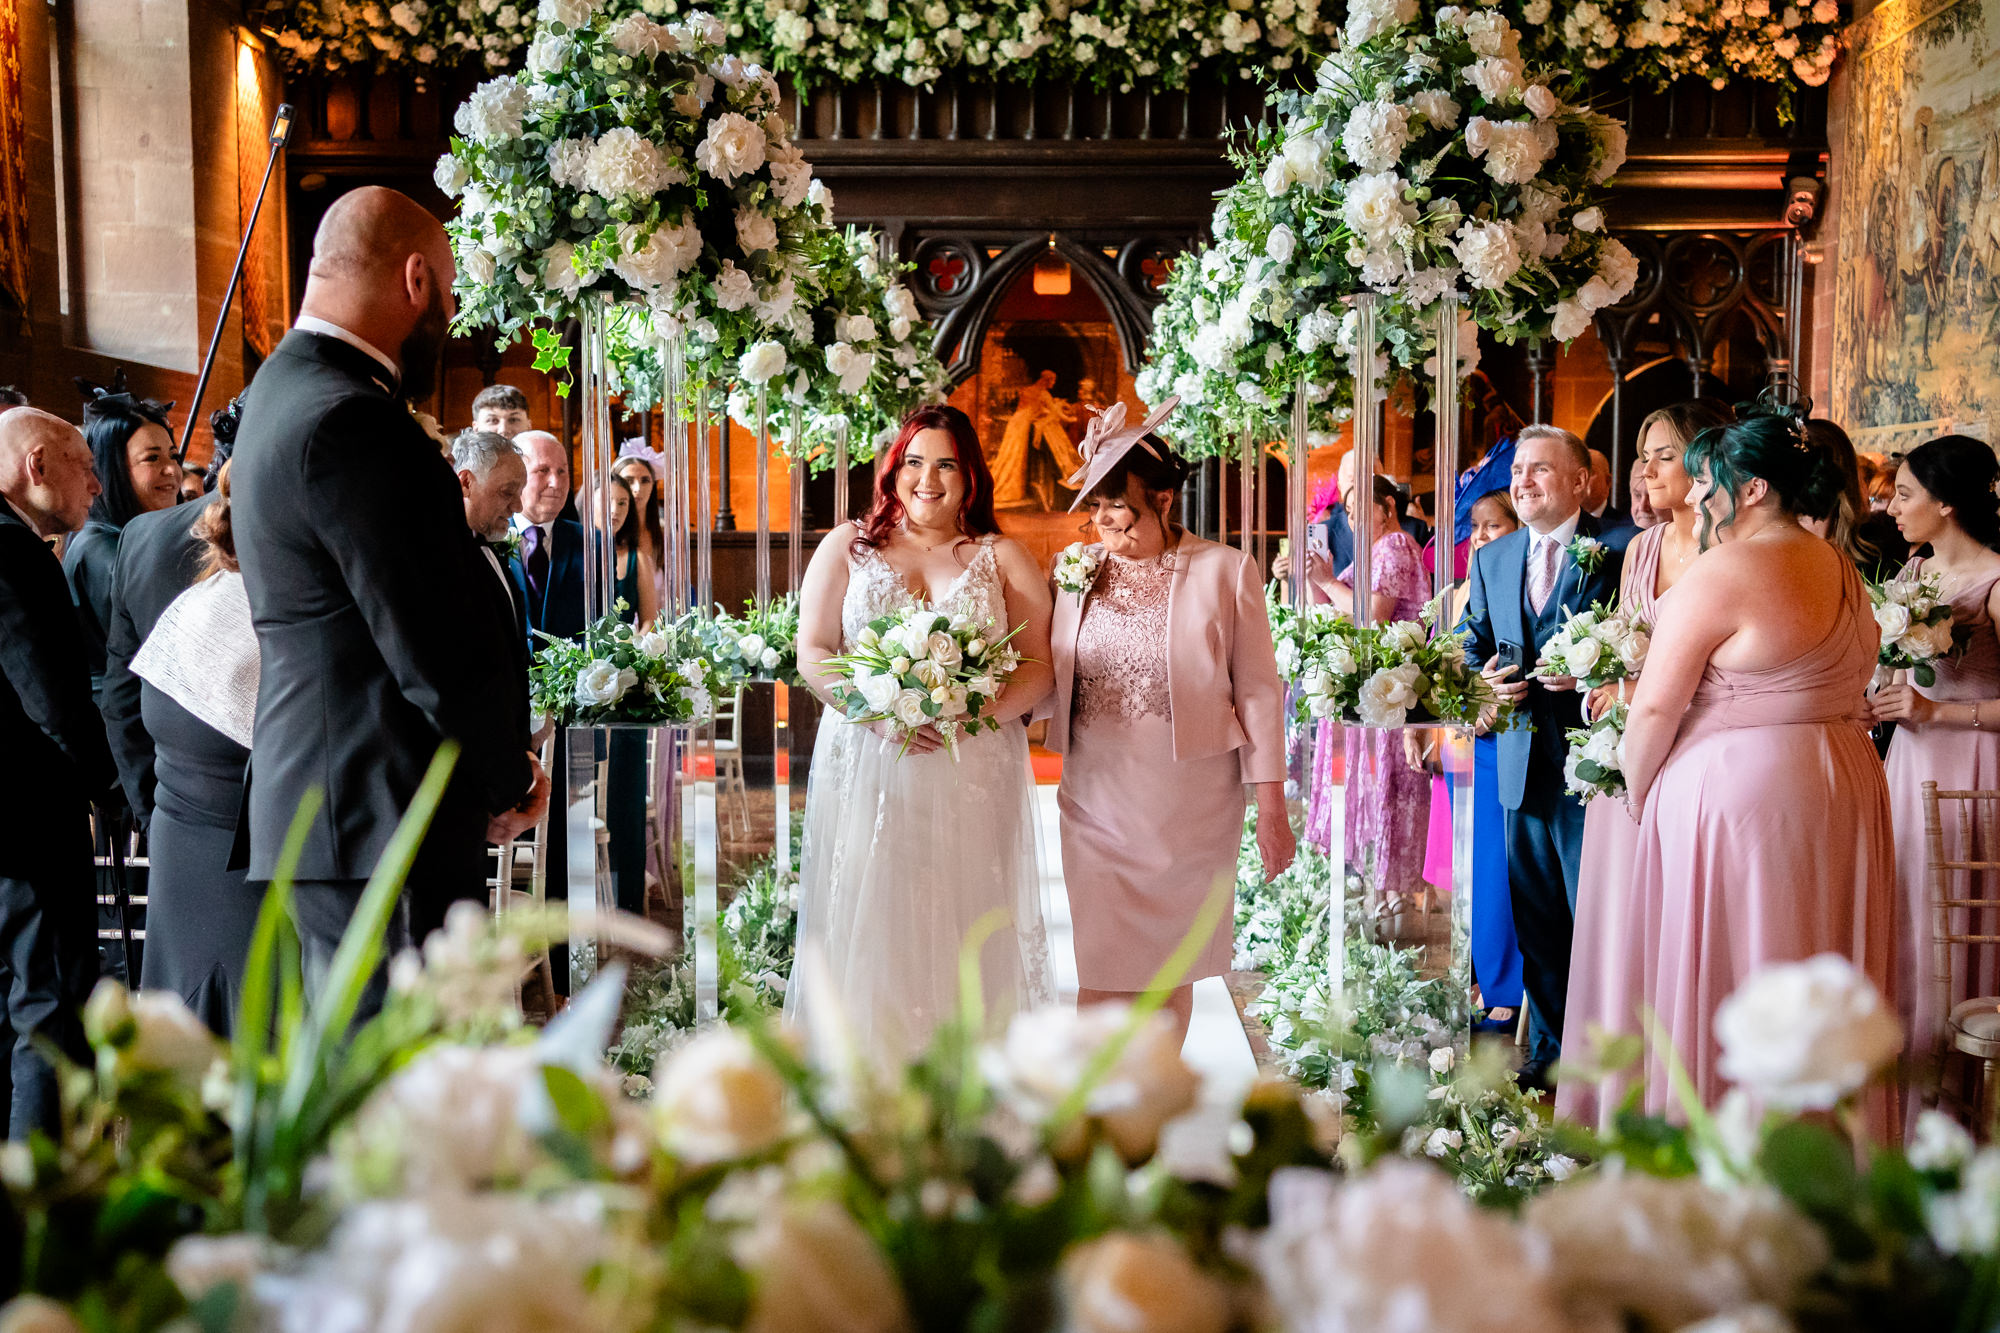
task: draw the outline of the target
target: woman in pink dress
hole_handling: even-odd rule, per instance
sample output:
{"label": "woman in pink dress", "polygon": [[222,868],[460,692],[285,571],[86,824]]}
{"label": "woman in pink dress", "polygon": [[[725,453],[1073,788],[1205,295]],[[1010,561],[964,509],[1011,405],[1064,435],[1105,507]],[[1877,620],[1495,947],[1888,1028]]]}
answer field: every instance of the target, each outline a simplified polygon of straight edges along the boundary
{"label": "woman in pink dress", "polygon": [[[1422,889],[1429,813],[1429,775],[1408,760],[1400,731],[1346,726],[1330,719],[1319,724],[1305,836],[1318,847],[1330,849],[1334,740],[1344,731],[1344,846],[1349,867],[1375,865],[1371,886],[1379,892],[1403,896],[1389,908],[1393,915],[1407,908],[1407,897]],[[1390,479],[1377,474],[1372,489],[1374,507],[1370,623],[1417,619],[1430,595],[1419,545],[1397,523],[1398,486]],[[1314,553],[1308,556],[1308,574],[1319,597],[1350,613],[1355,603],[1352,566],[1329,579],[1326,560]],[[1362,494],[1357,486],[1345,498],[1351,525],[1355,523]],[[1406,934],[1408,923],[1397,922],[1391,933]]]}
{"label": "woman in pink dress", "polygon": [[[1654,924],[1632,914],[1628,886],[1638,841],[1638,825],[1623,800],[1598,796],[1586,806],[1566,1016],[1565,1049],[1579,1056],[1590,1049],[1591,1032],[1638,1032],[1638,1008],[1649,996],[1643,966],[1645,947],[1655,936]],[[1691,482],[1681,461],[1684,448],[1695,435],[1728,420],[1721,410],[1699,401],[1672,405],[1651,413],[1640,426],[1642,488],[1633,495],[1635,514],[1642,498],[1661,521],[1645,528],[1627,549],[1620,594],[1620,605],[1634,608],[1649,625],[1657,621],[1657,603],[1676,584],[1699,550],[1698,516],[1688,499]],[[1623,1078],[1597,1083],[1573,1077],[1558,1083],[1557,1114],[1586,1125],[1609,1120],[1623,1095]],[[1591,716],[1597,716],[1615,700],[1631,698],[1628,682],[1595,692],[1588,705]]]}
{"label": "woman in pink dress", "polygon": [[[1891,684],[1872,698],[1874,719],[1898,723],[1885,763],[1895,828],[1898,922],[1898,947],[1895,997],[1908,1034],[1907,1054],[1916,1065],[1931,1058],[1950,1004],[2000,991],[2000,961],[1991,947],[1976,952],[1982,966],[1970,972],[1963,948],[1954,962],[1950,1001],[1941,995],[1931,956],[1934,925],[1929,896],[1922,782],[1933,779],[1944,790],[2000,789],[2000,641],[1995,629],[2000,610],[2000,500],[1992,490],[2000,467],[1990,446],[1965,436],[1945,436],[1912,450],[1898,472],[1889,512],[1913,548],[1929,544],[1931,555],[1910,560],[1901,577],[1935,577],[1951,606],[1962,653],[1936,663],[1934,685]],[[1975,886],[1965,874],[1950,895],[1957,898],[1996,896],[1989,877]],[[1954,804],[1941,805],[1947,848],[1961,846]],[[1980,932],[1993,933],[1994,913],[1971,923]],[[1905,1110],[1915,1111],[1914,1095],[1929,1086],[1921,1080]]]}
{"label": "woman in pink dress", "polygon": [[[1093,418],[1079,447],[1087,465],[1069,478],[1101,539],[1084,553],[1094,567],[1082,592],[1057,587],[1050,652],[1055,681],[1046,746],[1065,757],[1058,798],[1064,879],[1071,903],[1080,1005],[1131,998],[1148,987],[1217,889],[1234,887],[1248,788],[1256,800],[1256,840],[1267,877],[1289,866],[1296,850],[1284,797],[1284,700],[1259,572],[1247,554],[1188,533],[1173,521],[1186,468],[1152,430],[1175,406],[1171,399],[1144,423],[1127,427],[1122,403]],[[1233,953],[1234,912],[1228,905],[1167,1003],[1184,1032],[1191,1013],[1193,981],[1227,972]]]}
{"label": "woman in pink dress", "polygon": [[[1888,995],[1895,958],[1893,837],[1886,784],[1863,727],[1879,637],[1861,578],[1841,552],[1799,527],[1799,514],[1826,514],[1841,484],[1827,457],[1787,420],[1762,415],[1702,433],[1684,451],[1705,549],[1663,604],[1624,739],[1628,784],[1642,816],[1629,896],[1658,926],[1649,972],[1650,1003],[1704,1104],[1713,1105],[1725,1090],[1712,1023],[1718,1005],[1759,967],[1831,952],[1846,956]],[[1644,1104],[1650,1113],[1671,1110],[1664,1049],[1649,1050]]]}

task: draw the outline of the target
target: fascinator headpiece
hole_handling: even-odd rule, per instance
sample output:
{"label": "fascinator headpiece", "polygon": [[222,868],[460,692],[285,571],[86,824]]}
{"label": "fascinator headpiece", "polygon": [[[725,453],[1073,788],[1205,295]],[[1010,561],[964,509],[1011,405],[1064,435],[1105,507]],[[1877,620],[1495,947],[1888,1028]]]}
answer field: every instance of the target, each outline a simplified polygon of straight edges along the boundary
{"label": "fascinator headpiece", "polygon": [[1067,479],[1066,485],[1077,490],[1077,497],[1070,507],[1072,513],[1094,489],[1108,476],[1135,445],[1160,458],[1159,451],[1145,441],[1172,413],[1178,405],[1178,397],[1169,397],[1137,425],[1126,425],[1127,407],[1122,400],[1096,412],[1077,448],[1085,465]]}
{"label": "fascinator headpiece", "polygon": [[84,398],[83,408],[85,424],[106,415],[137,416],[171,431],[168,415],[175,403],[171,401],[165,402],[138,397],[130,391],[122,368],[117,370],[108,385],[98,385],[83,377],[74,377],[73,382]]}
{"label": "fascinator headpiece", "polygon": [[627,458],[637,458],[647,463],[654,472],[656,481],[664,479],[666,468],[666,458],[663,452],[646,444],[643,440],[634,438],[624,442],[614,463],[621,462]]}

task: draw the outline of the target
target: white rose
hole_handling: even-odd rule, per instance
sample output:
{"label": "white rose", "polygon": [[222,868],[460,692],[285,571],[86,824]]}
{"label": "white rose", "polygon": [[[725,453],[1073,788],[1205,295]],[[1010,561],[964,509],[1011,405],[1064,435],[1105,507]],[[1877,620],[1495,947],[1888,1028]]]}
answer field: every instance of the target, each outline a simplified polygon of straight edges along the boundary
{"label": "white rose", "polygon": [[672,29],[653,21],[643,14],[634,13],[626,16],[611,28],[609,35],[612,44],[625,55],[635,58],[652,57],[676,50],[679,44]]}
{"label": "white rose", "polygon": [[1940,621],[1914,627],[1904,636],[1903,642],[1910,645],[1911,656],[1921,659],[1931,659],[1941,657],[1949,653],[1954,645],[1953,625],[1948,621]]}
{"label": "white rose", "polygon": [[655,1070],[653,1107],[666,1147],[687,1162],[703,1165],[754,1156],[779,1142],[787,1131],[784,1079],[741,1034],[724,1025],[706,1029],[664,1058]]}
{"label": "white rose", "polygon": [[1580,677],[1589,675],[1598,664],[1604,654],[1604,645],[1593,637],[1585,637],[1572,644],[1564,655],[1565,674]]}
{"label": "white rose", "polygon": [[570,61],[574,54],[575,44],[567,37],[548,32],[541,32],[536,35],[530,45],[526,63],[529,73],[539,75],[547,75],[563,69]]}
{"label": "white rose", "polygon": [[759,655],[758,666],[765,671],[773,671],[778,668],[782,660],[781,654],[774,648],[767,648]]}
{"label": "white rose", "polygon": [[906,688],[898,692],[890,709],[896,721],[906,728],[914,730],[927,724],[931,720],[923,705],[927,702],[927,695],[921,690]]}
{"label": "white rose", "polygon": [[1990,1256],[2000,1247],[2000,1149],[1989,1147],[1978,1152],[1965,1167],[1957,1191],[1936,1194],[1925,1205],[1926,1228],[1939,1250],[1951,1255]]}
{"label": "white rose", "polygon": [[1486,101],[1497,104],[1518,98],[1522,90],[1522,66],[1520,60],[1497,56],[1487,56],[1466,67],[1463,72],[1465,80],[1475,86]]}
{"label": "white rose", "polygon": [[1418,706],[1420,701],[1417,689],[1422,670],[1413,662],[1398,667],[1378,670],[1362,685],[1357,702],[1357,712],[1362,723],[1367,726],[1386,727],[1401,726],[1406,722],[1408,711]]}
{"label": "white rose", "polygon": [[1621,754],[1622,734],[1615,729],[1607,726],[1593,729],[1581,750],[1581,757],[1590,761],[1609,772],[1622,772]]}
{"label": "white rose", "polygon": [[1910,1165],[1921,1171],[1953,1171],[1962,1169],[1973,1157],[1977,1149],[1975,1141],[1958,1123],[1945,1114],[1933,1109],[1926,1109],[1918,1115],[1907,1151]]}
{"label": "white rose", "polygon": [[1546,119],[1556,114],[1561,108],[1560,100],[1543,84],[1535,84],[1528,87],[1523,96],[1523,102],[1538,119]]}
{"label": "white rose", "polygon": [[756,299],[755,283],[748,271],[739,268],[730,260],[725,259],[714,283],[716,302],[721,309],[728,311],[742,310]]}
{"label": "white rose", "polygon": [[1650,637],[1645,631],[1633,630],[1625,636],[1618,646],[1618,654],[1621,662],[1630,673],[1637,674],[1642,668],[1650,647]]}
{"label": "white rose", "polygon": [[700,169],[726,185],[733,185],[739,177],[753,173],[765,164],[767,140],[763,126],[739,113],[728,112],[714,120],[696,150],[696,162]]}
{"label": "white rose", "polygon": [[1575,230],[1586,233],[1594,233],[1602,229],[1604,217],[1601,207],[1593,206],[1578,211],[1572,216],[1571,223]]}
{"label": "white rose", "polygon": [[1289,263],[1296,250],[1297,244],[1296,235],[1288,225],[1280,223],[1273,227],[1266,240],[1265,254],[1277,264],[1282,265]]}
{"label": "white rose", "polygon": [[1560,300],[1552,310],[1551,333],[1557,341],[1568,342],[1580,336],[1591,326],[1591,311],[1576,300]]}
{"label": "white rose", "polygon": [[963,660],[962,651],[957,641],[951,634],[940,631],[929,634],[924,645],[924,653],[930,660],[946,670],[955,670]]}
{"label": "white rose", "polygon": [[453,155],[446,153],[438,159],[434,172],[434,182],[439,190],[448,196],[455,197],[463,190],[469,179],[469,172]]}
{"label": "white rose", "polygon": [[836,326],[842,339],[850,343],[866,343],[874,340],[877,335],[877,331],[874,321],[867,314],[856,314],[836,321]]}
{"label": "white rose", "polygon": [[198,1086],[220,1053],[220,1044],[206,1025],[189,1010],[177,994],[167,991],[143,991],[134,996],[113,978],[99,980],[84,1008],[84,1029],[94,1047],[116,1051],[116,1065],[121,1074],[141,1072],[168,1074],[191,1086]]}
{"label": "white rose", "polygon": [[949,678],[949,674],[944,667],[933,661],[926,659],[914,662],[910,672],[922,685],[926,690],[934,690],[945,685]]}
{"label": "white rose", "polygon": [[735,1258],[754,1275],[754,1293],[742,1333],[897,1333],[910,1327],[910,1318],[896,1277],[871,1239],[837,1202],[823,1198],[810,1203],[766,1208],[754,1227],[735,1243]]}
{"label": "white rose", "polygon": [[892,675],[878,674],[857,680],[857,686],[871,713],[888,714],[900,689],[899,681]]}
{"label": "white rose", "polygon": [[[981,1052],[988,1076],[1009,1106],[1029,1124],[1042,1124],[1081,1082],[1100,1050],[1129,1023],[1129,1007],[1121,1003],[1105,1003],[1081,1009],[1048,1008],[1015,1015],[1002,1045]],[[1163,1126],[1193,1106],[1201,1079],[1181,1058],[1179,1036],[1165,1016],[1155,1013],[1138,1029],[1108,1072],[1092,1087],[1084,1112],[1128,1164],[1143,1162],[1155,1152]],[[1064,1152],[1081,1152],[1085,1144],[1079,1140],[1056,1145]]]}
{"label": "white rose", "polygon": [[1911,619],[1908,609],[1902,604],[1895,602],[1884,602],[1874,607],[1873,614],[1883,641],[1892,643],[1900,639],[1909,631]]}
{"label": "white rose", "polygon": [[1430,88],[1411,94],[1409,101],[1410,106],[1434,127],[1443,130],[1451,130],[1457,126],[1461,110],[1459,103],[1444,93]]}
{"label": "white rose", "polygon": [[1342,205],[1342,220],[1370,246],[1381,246],[1401,237],[1415,224],[1419,215],[1417,205],[1404,199],[1405,182],[1393,172],[1361,175],[1350,185]]}
{"label": "white rose", "polygon": [[634,646],[640,652],[650,657],[664,658],[674,651],[673,637],[656,629],[647,629],[636,634],[634,638]]}
{"label": "white rose", "polygon": [[1825,1110],[1860,1088],[1902,1049],[1903,1028],[1869,980],[1846,958],[1829,952],[1801,962],[1769,966],[1754,974],[1717,1008],[1713,1029],[1721,1051],[1718,1071],[1766,1104],[1788,1110]]}
{"label": "white rose", "polygon": [[589,664],[579,675],[575,684],[574,695],[577,704],[584,707],[600,707],[615,703],[637,682],[636,672],[629,668],[620,668],[608,660],[599,659]]}
{"label": "white rose", "polygon": [[1227,1286],[1195,1264],[1182,1245],[1169,1235],[1113,1232],[1071,1247],[1061,1261],[1061,1289],[1064,1333],[1223,1333],[1231,1321]]}
{"label": "white rose", "polygon": [[735,215],[735,229],[740,248],[747,254],[776,249],[779,237],[776,223],[769,215],[755,208],[738,208]]}
{"label": "white rose", "polygon": [[622,255],[612,261],[612,269],[635,286],[647,291],[671,288],[699,257],[703,243],[699,230],[690,218],[675,226],[659,225],[643,242],[638,239],[638,227],[633,223],[619,228]]}
{"label": "white rose", "polygon": [[857,394],[865,387],[872,373],[876,359],[874,353],[858,351],[845,342],[835,342],[826,349],[826,361],[829,372],[838,377],[839,392],[848,395]]}
{"label": "white rose", "polygon": [[464,253],[459,260],[459,275],[474,287],[487,287],[493,283],[497,275],[497,266],[494,256],[486,250],[475,248]]}
{"label": "white rose", "polygon": [[1427,1157],[1440,1158],[1463,1147],[1463,1135],[1461,1131],[1440,1127],[1433,1130],[1424,1142],[1424,1152]]}
{"label": "white rose", "polygon": [[766,340],[753,344],[740,360],[739,372],[743,379],[754,386],[764,384],[783,372],[788,362],[787,354],[783,346],[775,341]]}
{"label": "white rose", "polygon": [[1383,640],[1386,647],[1398,653],[1408,654],[1423,648],[1428,642],[1428,633],[1421,623],[1414,621],[1397,621],[1383,628]]}

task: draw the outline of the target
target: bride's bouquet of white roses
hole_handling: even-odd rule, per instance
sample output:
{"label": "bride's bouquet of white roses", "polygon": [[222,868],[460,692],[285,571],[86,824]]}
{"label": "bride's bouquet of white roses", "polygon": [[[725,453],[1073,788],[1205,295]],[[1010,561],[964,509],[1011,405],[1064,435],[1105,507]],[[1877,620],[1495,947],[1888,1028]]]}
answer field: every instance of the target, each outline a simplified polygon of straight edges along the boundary
{"label": "bride's bouquet of white roses", "polygon": [[615,610],[587,628],[580,642],[543,635],[547,643],[537,654],[530,674],[532,708],[562,725],[641,724],[682,724],[700,721],[711,710],[710,669],[698,644],[669,624],[639,629],[619,619],[626,606],[621,600]]}
{"label": "bride's bouquet of white roses", "polygon": [[1917,684],[1928,688],[1935,683],[1934,662],[1955,652],[1957,644],[1954,617],[1949,603],[1941,597],[1941,580],[1935,575],[1912,575],[1869,586],[1874,616],[1882,635],[1878,664],[1893,670],[1909,670]]}
{"label": "bride's bouquet of white roses", "polygon": [[1505,727],[1513,715],[1467,656],[1464,632],[1435,632],[1431,620],[1399,621],[1363,629],[1346,616],[1335,616],[1316,625],[1311,656],[1301,666],[1297,707],[1301,718],[1337,719],[1346,724],[1390,728],[1417,722],[1472,726],[1484,719],[1491,725]]}
{"label": "bride's bouquet of white roses", "polygon": [[1602,714],[1586,726],[1568,729],[1565,734],[1569,747],[1564,769],[1565,785],[1570,793],[1586,801],[1597,794],[1618,798],[1627,791],[1624,769],[1624,733],[1630,708],[1625,702],[1615,702]]}
{"label": "bride's bouquet of white roses", "polygon": [[861,724],[890,720],[904,737],[927,725],[935,727],[955,760],[958,736],[998,729],[998,722],[984,716],[1021,662],[1018,652],[1007,646],[1019,629],[994,639],[992,626],[962,617],[951,617],[926,606],[917,606],[876,619],[866,626],[849,652],[826,659],[826,666],[842,678],[831,689],[848,720]]}
{"label": "bride's bouquet of white roses", "polygon": [[1650,624],[1625,607],[1607,608],[1601,603],[1594,603],[1585,611],[1573,613],[1545,644],[1532,675],[1538,679],[1573,678],[1580,692],[1635,677],[1641,669],[1650,644]]}

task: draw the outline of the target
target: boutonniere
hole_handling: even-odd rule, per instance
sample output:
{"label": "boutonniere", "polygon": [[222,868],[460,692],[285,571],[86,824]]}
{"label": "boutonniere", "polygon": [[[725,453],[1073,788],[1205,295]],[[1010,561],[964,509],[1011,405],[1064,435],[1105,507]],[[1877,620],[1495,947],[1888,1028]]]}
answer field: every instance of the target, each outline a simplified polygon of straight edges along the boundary
{"label": "boutonniere", "polygon": [[410,410],[412,417],[428,436],[438,444],[442,452],[449,456],[452,448],[452,441],[443,431],[438,421],[429,414],[417,409],[412,406]]}
{"label": "boutonniere", "polygon": [[1607,548],[1603,542],[1589,536],[1579,535],[1572,540],[1565,549],[1578,569],[1587,574],[1595,572],[1603,561]]}
{"label": "boutonniere", "polygon": [[1054,570],[1054,581],[1060,591],[1075,594],[1080,598],[1088,593],[1093,585],[1103,558],[1102,550],[1094,550],[1081,543],[1073,543],[1058,555]]}
{"label": "boutonniere", "polygon": [[489,541],[488,544],[503,563],[519,558],[522,550],[522,540],[519,534],[510,530],[506,536],[496,540]]}

